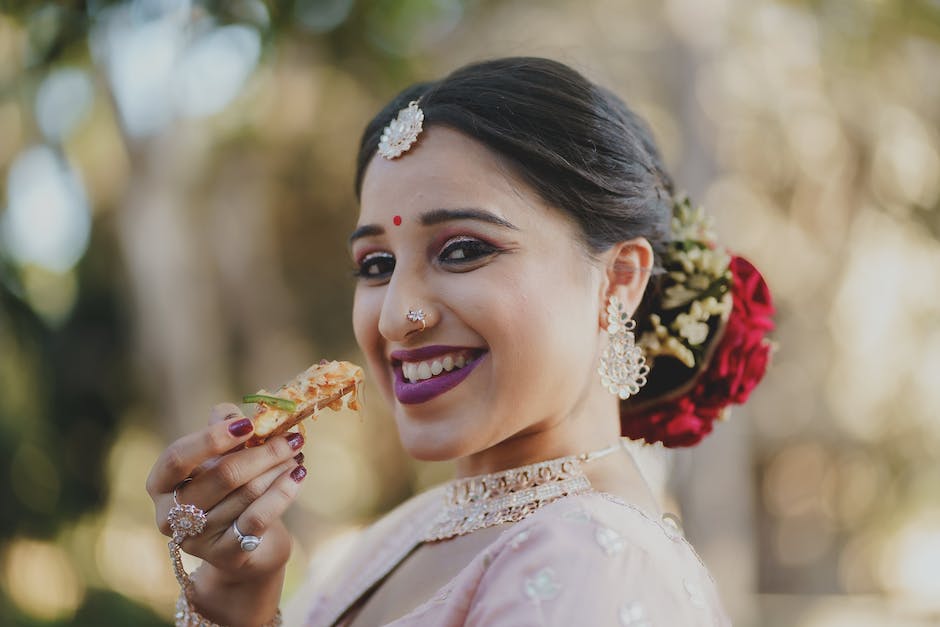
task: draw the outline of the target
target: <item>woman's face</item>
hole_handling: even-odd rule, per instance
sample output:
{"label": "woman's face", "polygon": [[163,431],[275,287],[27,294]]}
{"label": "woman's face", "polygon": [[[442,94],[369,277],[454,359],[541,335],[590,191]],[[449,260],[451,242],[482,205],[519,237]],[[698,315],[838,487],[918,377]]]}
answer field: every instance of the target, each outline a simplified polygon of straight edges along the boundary
{"label": "woman's face", "polygon": [[[366,356],[373,380],[391,404],[404,447],[418,459],[441,460],[482,454],[518,436],[552,429],[570,418],[599,387],[595,373],[602,333],[598,316],[603,304],[603,269],[583,252],[573,221],[545,204],[480,143],[445,127],[426,128],[415,146],[393,162],[376,156],[368,167],[362,187],[360,216],[350,249],[360,275],[355,294],[353,321],[356,338]],[[406,318],[408,311],[420,309],[426,313],[426,329]]]}

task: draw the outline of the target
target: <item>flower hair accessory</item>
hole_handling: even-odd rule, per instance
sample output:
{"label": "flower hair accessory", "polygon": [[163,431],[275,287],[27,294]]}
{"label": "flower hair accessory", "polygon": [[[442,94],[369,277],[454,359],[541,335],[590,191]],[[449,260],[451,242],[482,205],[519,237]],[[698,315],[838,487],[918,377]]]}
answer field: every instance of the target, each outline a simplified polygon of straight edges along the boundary
{"label": "flower hair accessory", "polygon": [[416,141],[423,129],[424,113],[418,106],[418,101],[411,101],[407,106],[399,111],[397,117],[384,128],[378,146],[378,151],[385,159],[392,160],[409,150]]}
{"label": "flower hair accessory", "polygon": [[[717,245],[711,222],[701,207],[694,209],[685,195],[674,198],[672,238],[663,259],[665,273],[659,305],[649,319],[638,342],[653,366],[652,384],[634,402],[621,404],[621,428],[625,436],[675,447],[695,445],[712,430],[714,421],[724,418],[730,404],[743,404],[764,376],[774,344],[765,336],[775,327],[772,318],[775,312],[769,288],[757,269],[744,258],[731,255]],[[668,389],[655,385],[657,370],[661,373],[660,382],[680,380],[679,386]]]}

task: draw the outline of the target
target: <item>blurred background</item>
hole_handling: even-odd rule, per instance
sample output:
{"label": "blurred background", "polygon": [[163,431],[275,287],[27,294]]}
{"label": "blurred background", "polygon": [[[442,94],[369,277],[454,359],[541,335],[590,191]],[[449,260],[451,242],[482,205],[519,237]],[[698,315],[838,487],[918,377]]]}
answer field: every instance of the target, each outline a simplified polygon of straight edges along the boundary
{"label": "blurred background", "polygon": [[[348,320],[353,286],[345,241],[356,220],[352,165],[361,128],[391,95],[410,81],[437,77],[466,62],[501,55],[537,54],[568,62],[616,92],[650,121],[678,183],[716,217],[719,235],[763,270],[778,299],[778,351],[768,377],[749,403],[695,450],[641,452],[659,471],[690,536],[714,574],[736,626],[940,625],[940,91],[940,3],[935,0],[505,0],[148,0],[116,1],[0,3],[0,594],[0,625],[168,625],[177,589],[143,484],[151,465],[166,443],[204,424],[210,405],[284,380],[322,356],[360,360]],[[311,554],[449,474],[448,466],[409,461],[377,394],[367,390],[364,414],[321,418],[305,449],[311,473],[289,521],[298,538],[287,587],[296,589]]]}

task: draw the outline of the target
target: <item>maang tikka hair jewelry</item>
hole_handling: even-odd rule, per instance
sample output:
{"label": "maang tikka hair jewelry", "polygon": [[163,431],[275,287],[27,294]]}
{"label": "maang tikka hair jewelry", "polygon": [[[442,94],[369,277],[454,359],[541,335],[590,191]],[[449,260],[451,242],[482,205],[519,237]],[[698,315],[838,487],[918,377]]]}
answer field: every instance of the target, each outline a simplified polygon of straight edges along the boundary
{"label": "maang tikka hair jewelry", "polygon": [[378,146],[378,151],[385,159],[392,160],[409,150],[416,141],[423,128],[424,113],[418,106],[418,101],[411,101],[407,106],[399,111],[397,117],[384,128]]}
{"label": "maang tikka hair jewelry", "polygon": [[646,384],[649,371],[641,348],[636,345],[633,330],[636,326],[635,321],[631,319],[619,299],[612,295],[609,299],[607,313],[609,342],[602,355],[598,372],[605,388],[613,394],[623,400],[638,393],[640,388]]}

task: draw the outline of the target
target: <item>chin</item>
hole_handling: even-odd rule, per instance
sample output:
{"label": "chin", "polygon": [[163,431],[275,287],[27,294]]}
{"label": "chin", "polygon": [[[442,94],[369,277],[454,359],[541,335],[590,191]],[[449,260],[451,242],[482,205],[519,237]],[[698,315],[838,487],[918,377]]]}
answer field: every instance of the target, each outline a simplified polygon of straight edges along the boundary
{"label": "chin", "polygon": [[398,414],[396,418],[400,441],[406,452],[412,457],[421,461],[450,461],[467,455],[475,451],[468,450],[468,443],[465,438],[460,438],[455,429],[445,424],[430,425],[426,424],[415,424],[409,417]]}

